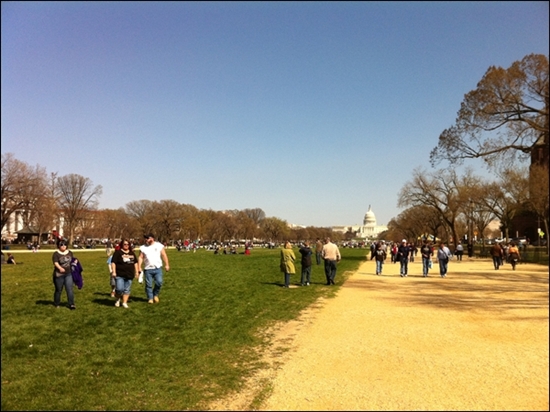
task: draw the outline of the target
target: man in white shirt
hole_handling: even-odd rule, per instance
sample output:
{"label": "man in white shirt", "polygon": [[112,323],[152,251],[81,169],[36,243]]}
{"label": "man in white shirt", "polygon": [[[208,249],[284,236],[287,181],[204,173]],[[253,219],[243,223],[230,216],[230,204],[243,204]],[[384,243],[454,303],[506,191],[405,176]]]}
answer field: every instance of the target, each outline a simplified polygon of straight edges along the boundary
{"label": "man in white shirt", "polygon": [[337,245],[331,242],[330,238],[327,237],[321,253],[324,260],[325,273],[327,281],[327,285],[333,285],[335,284],[334,280],[336,275],[337,267],[337,263],[341,260],[341,256]]}
{"label": "man in white shirt", "polygon": [[166,271],[170,270],[168,258],[163,244],[156,242],[153,234],[145,234],[146,244],[141,246],[138,261],[139,270],[144,271],[145,279],[145,292],[146,292],[149,304],[159,303],[159,296],[160,290],[163,284],[163,277],[162,262],[164,261]]}

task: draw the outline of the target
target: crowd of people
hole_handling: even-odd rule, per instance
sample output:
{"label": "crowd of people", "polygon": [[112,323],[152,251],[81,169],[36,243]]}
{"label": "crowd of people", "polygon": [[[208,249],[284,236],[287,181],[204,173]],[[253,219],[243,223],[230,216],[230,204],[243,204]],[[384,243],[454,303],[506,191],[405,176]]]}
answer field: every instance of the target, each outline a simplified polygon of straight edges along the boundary
{"label": "crowd of people", "polygon": [[[116,299],[114,306],[127,308],[133,280],[138,279],[140,283],[145,282],[145,291],[149,304],[159,303],[164,271],[169,271],[170,267],[165,245],[155,240],[155,236],[150,233],[145,236],[138,255],[134,251],[133,241],[124,238],[117,243],[107,239],[106,247],[111,297]],[[444,242],[438,242],[437,247],[428,239],[424,239],[419,247],[414,243],[404,239],[399,243],[394,241],[388,244],[383,240],[370,244],[370,259],[376,262],[375,275],[382,275],[388,255],[392,264],[399,264],[399,276],[408,277],[409,262],[414,262],[415,257],[420,253],[423,277],[428,277],[434,261],[439,264],[439,275],[444,279],[447,275],[449,262],[454,255]],[[75,284],[79,289],[83,287],[82,266],[68,246],[67,241],[61,238],[57,242],[57,248],[52,255],[54,294],[54,306],[60,308],[62,291],[66,291],[68,307],[72,310],[76,309],[74,289]],[[298,245],[301,258],[301,269],[300,286],[310,286],[314,253],[316,265],[324,264],[324,270],[327,286],[335,285],[338,264],[341,259],[339,247],[328,238],[317,239],[313,247],[308,240]],[[521,258],[520,248],[513,242],[506,244],[497,241],[489,251],[496,271],[505,261],[511,264],[514,270],[516,264]],[[294,246],[289,240],[282,244],[280,255],[280,269],[284,274],[284,287],[289,288],[292,275],[296,274]],[[218,245],[213,246],[214,254],[237,254],[237,244],[227,244],[222,247]],[[457,261],[462,261],[464,250],[460,241],[453,250]],[[6,257],[2,251],[2,263],[17,264],[12,254],[8,253]],[[194,241],[187,244],[183,243],[175,245],[180,250],[193,250]],[[244,254],[248,255],[254,245],[246,241]]]}

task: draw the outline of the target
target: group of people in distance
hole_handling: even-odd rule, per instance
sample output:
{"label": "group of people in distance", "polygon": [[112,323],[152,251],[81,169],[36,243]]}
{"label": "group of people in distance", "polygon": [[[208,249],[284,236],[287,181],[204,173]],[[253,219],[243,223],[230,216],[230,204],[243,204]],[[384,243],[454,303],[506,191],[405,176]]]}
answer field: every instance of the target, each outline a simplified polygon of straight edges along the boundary
{"label": "group of people in distance", "polygon": [[[409,261],[414,261],[413,257],[416,252],[416,247],[404,238],[399,246],[395,245],[393,253],[392,262],[400,264],[400,277],[408,277],[408,265]],[[448,267],[448,263],[452,256],[451,252],[444,242],[440,242],[439,247],[436,252],[436,258],[439,264],[440,277],[445,278],[447,275]],[[434,249],[430,241],[426,239],[424,239],[420,251],[423,267],[423,277],[428,277],[428,273],[432,266],[432,258],[434,255]],[[374,251],[371,255],[371,260],[375,258],[376,264],[376,275],[381,275],[384,262],[387,256],[387,247],[385,241],[378,241],[375,246]]]}
{"label": "group of people in distance", "polygon": [[[341,259],[341,255],[338,246],[330,241],[332,240],[328,237],[324,239],[324,243],[317,239],[315,249],[317,266],[321,264],[321,259],[324,260],[324,266],[326,281],[326,285],[335,285],[335,279],[337,271],[337,264]],[[295,264],[296,257],[292,248],[292,244],[286,240],[280,254],[280,269],[284,274],[284,287],[289,289],[291,276],[296,273]],[[303,286],[309,286],[311,282],[311,274],[313,249],[311,249],[309,241],[304,241],[298,252],[301,254],[301,280],[300,284]]]}
{"label": "group of people in distance", "polygon": [[[145,281],[145,290],[149,304],[159,303],[159,296],[163,281],[163,261],[166,272],[170,270],[169,261],[163,244],[156,241],[153,234],[144,235],[145,242],[140,248],[139,257],[134,251],[130,241],[126,239],[122,239],[115,249],[110,261],[110,274],[111,296],[116,298],[115,306],[128,308],[128,301],[131,291],[132,281],[140,276],[143,270]],[[60,239],[57,243],[57,249],[52,256],[52,260],[54,267],[53,273],[54,293],[54,304],[56,308],[60,308],[61,295],[64,288],[66,292],[69,308],[72,310],[76,309],[73,286],[75,281],[75,268],[79,266],[79,271],[82,272],[82,267],[68,247],[66,240]]]}
{"label": "group of people in distance", "polygon": [[504,246],[499,242],[495,242],[490,251],[494,266],[495,270],[498,270],[500,266],[502,266],[505,261],[509,262],[512,266],[513,270],[515,270],[516,264],[520,259],[521,257],[519,249],[514,242],[510,242],[509,244]]}

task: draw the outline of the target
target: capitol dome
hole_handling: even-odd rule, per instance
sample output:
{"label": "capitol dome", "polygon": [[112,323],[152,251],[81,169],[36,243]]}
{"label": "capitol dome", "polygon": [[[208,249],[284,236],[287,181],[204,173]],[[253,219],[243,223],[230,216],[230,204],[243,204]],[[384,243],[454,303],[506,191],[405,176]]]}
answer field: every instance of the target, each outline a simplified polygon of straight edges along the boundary
{"label": "capitol dome", "polygon": [[369,208],[365,215],[364,220],[364,222],[363,220],[365,226],[376,226],[376,218],[374,213],[372,212],[371,207],[369,204]]}

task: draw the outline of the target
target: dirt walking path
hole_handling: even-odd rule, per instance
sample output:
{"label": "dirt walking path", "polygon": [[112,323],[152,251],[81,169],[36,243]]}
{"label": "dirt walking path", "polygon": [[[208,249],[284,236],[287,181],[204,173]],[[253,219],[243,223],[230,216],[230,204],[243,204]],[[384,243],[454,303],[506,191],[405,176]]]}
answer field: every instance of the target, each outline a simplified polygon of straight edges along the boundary
{"label": "dirt walking path", "polygon": [[421,262],[409,263],[409,277],[400,278],[398,264],[386,263],[381,277],[375,275],[374,261],[365,262],[345,283],[335,298],[326,300],[302,314],[300,319],[280,326],[274,336],[271,354],[279,354],[281,350],[289,349],[273,361],[273,367],[260,372],[246,391],[213,405],[213,409],[237,410],[250,409],[251,402],[261,388],[271,388],[271,395],[262,401],[262,410],[549,410],[549,268],[528,264],[521,265],[513,272],[509,264],[496,271],[490,260],[450,261],[448,278],[438,277],[438,266],[434,265],[429,278],[422,278]]}

